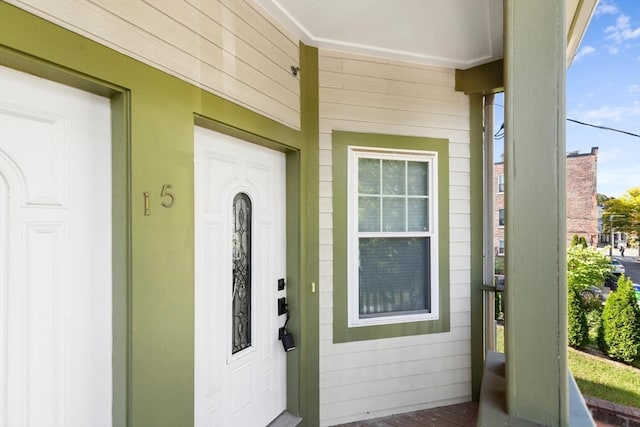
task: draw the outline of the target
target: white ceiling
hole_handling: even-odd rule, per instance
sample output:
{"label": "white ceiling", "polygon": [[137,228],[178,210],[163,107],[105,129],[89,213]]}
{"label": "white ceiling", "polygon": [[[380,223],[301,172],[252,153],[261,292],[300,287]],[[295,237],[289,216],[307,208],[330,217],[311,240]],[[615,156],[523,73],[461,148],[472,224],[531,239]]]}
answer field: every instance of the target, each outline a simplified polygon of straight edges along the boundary
{"label": "white ceiling", "polygon": [[398,59],[430,65],[464,69],[503,58],[503,11],[502,0],[256,0],[290,31],[306,44],[320,48],[361,53],[381,57]]}

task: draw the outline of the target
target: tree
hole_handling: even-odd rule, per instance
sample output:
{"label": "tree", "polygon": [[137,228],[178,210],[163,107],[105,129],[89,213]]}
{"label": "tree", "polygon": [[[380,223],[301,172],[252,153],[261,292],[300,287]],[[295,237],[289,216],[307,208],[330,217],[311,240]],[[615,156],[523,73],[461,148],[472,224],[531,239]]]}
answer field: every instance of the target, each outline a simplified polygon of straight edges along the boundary
{"label": "tree", "polygon": [[575,286],[569,287],[568,304],[568,342],[571,347],[578,348],[583,346],[589,341],[589,330],[584,303],[579,291]]}
{"label": "tree", "polygon": [[610,294],[605,304],[601,318],[601,324],[598,335],[598,346],[611,357],[629,363],[640,356],[640,308],[637,303],[631,280],[622,275],[618,281],[618,289]]}
{"label": "tree", "polygon": [[604,202],[604,209],[602,213],[603,225],[606,232],[610,233],[611,224],[616,231],[621,231],[630,234],[640,235],[640,187],[635,187],[628,190],[620,198],[610,198]]}
{"label": "tree", "polygon": [[569,288],[575,287],[579,293],[583,290],[587,289],[591,286],[596,286],[601,287],[605,278],[611,273],[611,265],[608,257],[598,251],[595,248],[579,245],[569,247],[567,254],[567,279]]}
{"label": "tree", "polygon": [[599,206],[604,206],[605,202],[611,199],[610,197],[600,193],[597,193],[596,198],[598,207]]}

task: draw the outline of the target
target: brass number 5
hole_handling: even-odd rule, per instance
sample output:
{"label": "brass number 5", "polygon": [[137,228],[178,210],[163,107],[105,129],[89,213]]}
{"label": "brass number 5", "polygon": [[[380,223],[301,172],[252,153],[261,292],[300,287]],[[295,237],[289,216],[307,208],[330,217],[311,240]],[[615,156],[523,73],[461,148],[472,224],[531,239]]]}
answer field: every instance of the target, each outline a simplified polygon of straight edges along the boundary
{"label": "brass number 5", "polygon": [[171,184],[166,184],[162,186],[161,194],[161,198],[169,198],[164,200],[161,203],[162,207],[167,208],[169,208],[173,206],[175,202],[175,197],[172,191],[169,191],[173,188]]}

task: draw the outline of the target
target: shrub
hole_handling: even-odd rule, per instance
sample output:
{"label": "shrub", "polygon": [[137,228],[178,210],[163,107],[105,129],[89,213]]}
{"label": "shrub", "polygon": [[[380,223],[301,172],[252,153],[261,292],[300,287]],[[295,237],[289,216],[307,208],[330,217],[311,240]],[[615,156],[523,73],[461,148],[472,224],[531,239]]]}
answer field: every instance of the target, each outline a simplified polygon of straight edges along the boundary
{"label": "shrub", "polygon": [[622,275],[618,281],[618,290],[610,293],[602,313],[598,337],[598,346],[612,358],[630,363],[640,355],[640,309],[637,303],[631,280]]}
{"label": "shrub", "polygon": [[590,285],[601,287],[605,278],[611,271],[611,265],[608,257],[594,248],[578,245],[569,247],[567,254],[567,279],[569,287],[576,287],[580,290],[588,289]]}
{"label": "shrub", "polygon": [[579,241],[579,236],[576,234],[575,233],[572,237],[571,246],[577,246]]}
{"label": "shrub", "polygon": [[578,246],[587,247],[587,242],[585,237],[583,236],[579,236],[576,234],[574,234],[572,238],[571,246]]}
{"label": "shrub", "polygon": [[568,341],[570,346],[577,348],[584,346],[589,341],[589,329],[587,321],[586,312],[580,292],[578,288],[574,286],[569,287],[568,304]]}

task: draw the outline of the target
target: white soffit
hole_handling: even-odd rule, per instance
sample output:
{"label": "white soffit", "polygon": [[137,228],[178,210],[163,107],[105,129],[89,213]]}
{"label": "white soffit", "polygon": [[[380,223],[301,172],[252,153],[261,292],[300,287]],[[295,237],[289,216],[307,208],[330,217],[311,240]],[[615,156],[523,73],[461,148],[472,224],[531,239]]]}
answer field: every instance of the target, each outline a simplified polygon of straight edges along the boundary
{"label": "white soffit", "polygon": [[351,52],[451,68],[465,69],[503,58],[503,13],[502,0],[255,0],[261,5],[279,22],[306,44],[314,47]]}

